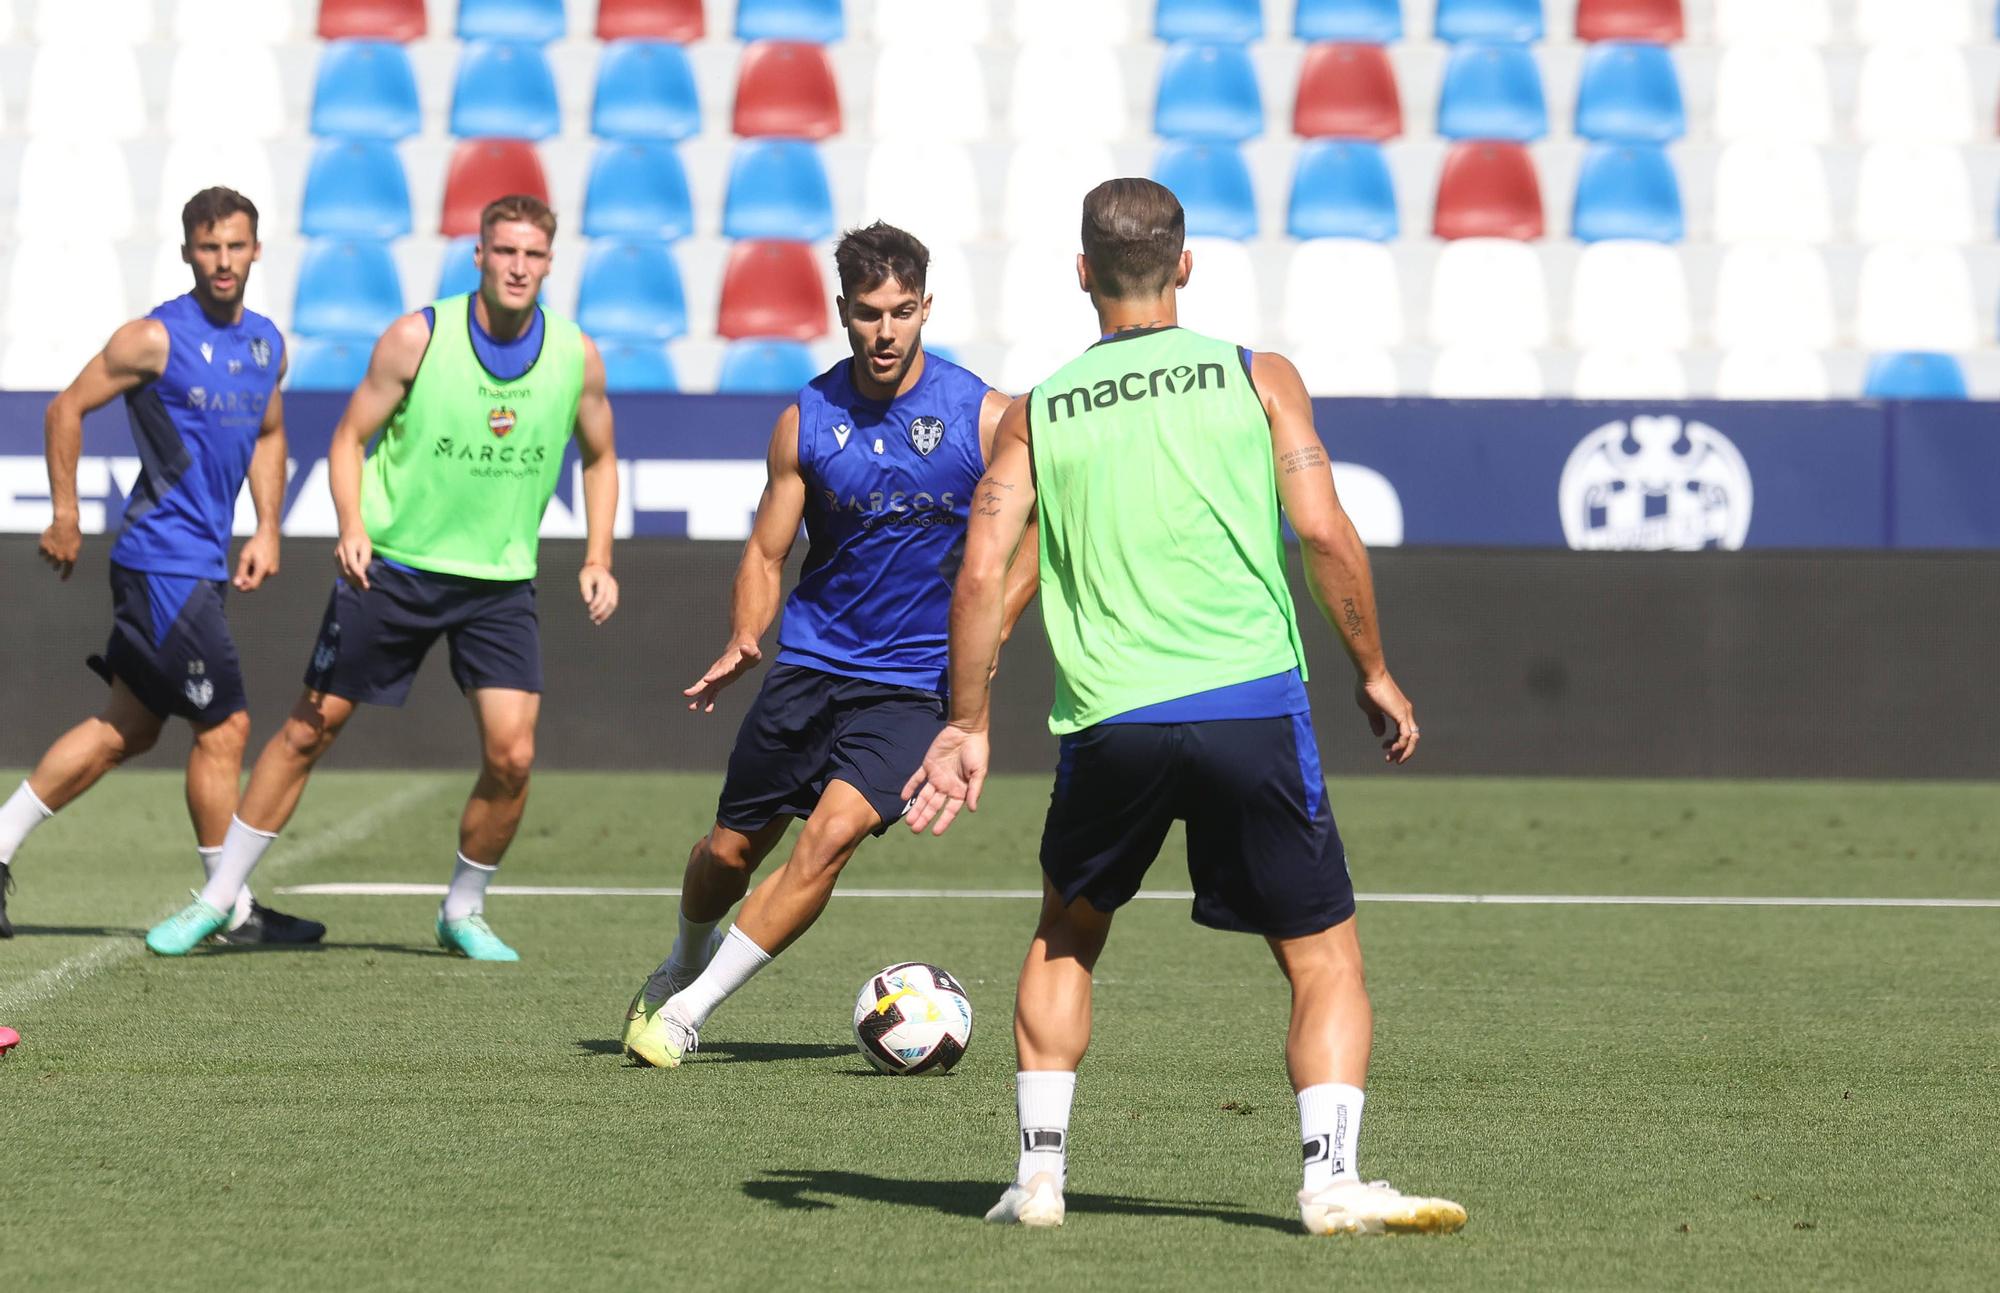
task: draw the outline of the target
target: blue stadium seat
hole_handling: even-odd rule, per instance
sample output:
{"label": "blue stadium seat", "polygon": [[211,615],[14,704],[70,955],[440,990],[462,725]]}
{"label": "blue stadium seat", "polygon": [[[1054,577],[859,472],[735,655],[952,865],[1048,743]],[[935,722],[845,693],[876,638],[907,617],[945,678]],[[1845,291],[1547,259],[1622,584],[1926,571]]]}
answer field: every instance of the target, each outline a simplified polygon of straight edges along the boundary
{"label": "blue stadium seat", "polygon": [[459,0],[456,34],[461,40],[496,40],[525,41],[541,44],[562,38],[567,30],[563,0]]}
{"label": "blue stadium seat", "polygon": [[600,137],[616,139],[683,140],[700,132],[700,109],[693,72],[684,48],[664,41],[621,41],[605,44],[598,69],[592,117],[592,132]]}
{"label": "blue stadium seat", "polygon": [[1354,238],[1388,242],[1399,235],[1399,220],[1392,178],[1380,143],[1348,139],[1306,142],[1300,149],[1290,199],[1287,230],[1293,238]]}
{"label": "blue stadium seat", "polygon": [[1201,44],[1170,45],[1161,66],[1156,102],[1154,131],[1163,138],[1238,143],[1264,133],[1263,108],[1257,73],[1244,46]]}
{"label": "blue stadium seat", "polygon": [[1261,0],[1156,0],[1154,34],[1163,41],[1200,41],[1241,44],[1261,39],[1263,35],[1263,17]]}
{"label": "blue stadium seat", "polygon": [[599,348],[606,374],[607,388],[611,393],[670,393],[680,389],[672,360],[664,345],[657,343],[639,343],[615,339],[601,342]]}
{"label": "blue stadium seat", "polygon": [[1256,195],[1249,169],[1240,151],[1230,144],[1168,143],[1156,158],[1153,178],[1175,193],[1186,213],[1186,234],[1243,240],[1255,237],[1258,229]]}
{"label": "blue stadium seat", "polygon": [[688,321],[681,276],[666,242],[606,239],[592,241],[580,281],[576,322],[593,337],[662,342],[684,335]]}
{"label": "blue stadium seat", "polygon": [[466,44],[459,59],[450,117],[450,134],[462,138],[497,138],[541,141],[560,132],[561,116],[553,74],[540,47],[531,43],[497,41]]}
{"label": "blue stadium seat", "polygon": [[1677,176],[1663,147],[1649,144],[1595,143],[1587,151],[1577,183],[1572,219],[1572,237],[1584,242],[1618,239],[1633,239],[1665,243],[1678,243],[1684,236],[1683,210]]}
{"label": "blue stadium seat", "polygon": [[585,237],[616,237],[671,241],[688,236],[694,229],[688,181],[680,156],[671,145],[657,142],[606,142],[598,146],[593,158],[585,195],[582,228]]}
{"label": "blue stadium seat", "polygon": [[1438,0],[1434,27],[1436,38],[1450,42],[1473,40],[1515,42],[1532,42],[1540,40],[1544,33],[1542,0]]}
{"label": "blue stadium seat", "polygon": [[301,336],[291,341],[287,348],[287,389],[299,391],[351,391],[364,377],[373,347],[373,338],[318,338]]}
{"label": "blue stadium seat", "polygon": [[1549,125],[1539,69],[1528,45],[1470,42],[1457,45],[1451,50],[1440,92],[1437,131],[1446,138],[1532,142],[1545,136]]}
{"label": "blue stadium seat", "polygon": [[441,261],[436,299],[475,292],[479,286],[479,271],[473,260],[473,253],[478,241],[476,234],[453,238],[447,245]]}
{"label": "blue stadium seat", "polygon": [[771,239],[812,241],[830,236],[834,229],[834,215],[826,171],[817,146],[809,142],[789,139],[753,139],[739,142],[732,159],[723,214],[723,234],[731,239]]}
{"label": "blue stadium seat", "polygon": [[1964,374],[1958,361],[1952,355],[1933,352],[1897,352],[1875,355],[1870,361],[1865,381],[1864,397],[1874,399],[1925,399],[1966,400],[1969,394]]}
{"label": "blue stadium seat", "polygon": [[1404,33],[1400,0],[1298,0],[1294,24],[1295,35],[1302,40],[1312,42],[1332,41],[1388,45],[1400,40]]}
{"label": "blue stadium seat", "polygon": [[818,375],[819,370],[807,346],[795,341],[754,339],[736,342],[725,351],[716,388],[719,393],[752,394],[792,394]]}
{"label": "blue stadium seat", "polygon": [[411,200],[406,175],[394,145],[384,140],[354,139],[328,139],[320,142],[311,159],[304,187],[300,230],[308,237],[392,239],[412,232]]}
{"label": "blue stadium seat", "polygon": [[300,262],[292,324],[294,331],[303,336],[348,337],[370,342],[404,310],[403,295],[396,267],[387,243],[355,240],[326,240],[309,244]]}
{"label": "blue stadium seat", "polygon": [[737,40],[788,40],[824,45],[841,40],[844,35],[844,15],[841,0],[738,0],[735,33]]}
{"label": "blue stadium seat", "polygon": [[1663,46],[1621,42],[1603,42],[1586,47],[1576,105],[1575,133],[1586,139],[1652,143],[1666,143],[1681,138],[1686,132],[1686,118],[1680,86],[1670,52]]}
{"label": "blue stadium seat", "polygon": [[377,41],[336,41],[324,45],[318,62],[310,121],[313,135],[399,140],[418,134],[422,127],[420,103],[414,73],[407,53],[401,45]]}

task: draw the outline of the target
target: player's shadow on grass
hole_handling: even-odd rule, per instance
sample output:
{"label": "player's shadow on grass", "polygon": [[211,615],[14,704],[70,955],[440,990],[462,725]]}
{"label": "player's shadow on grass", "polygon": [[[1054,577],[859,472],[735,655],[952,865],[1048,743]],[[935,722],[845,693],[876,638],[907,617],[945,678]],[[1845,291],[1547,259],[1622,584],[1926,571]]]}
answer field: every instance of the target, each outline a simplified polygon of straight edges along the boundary
{"label": "player's shadow on grass", "polygon": [[[953,1216],[979,1219],[998,1197],[1003,1185],[994,1181],[898,1179],[845,1170],[768,1169],[762,1178],[746,1181],[742,1189],[747,1196],[785,1209],[810,1211],[837,1207],[827,1196],[868,1202],[922,1207]],[[1065,1194],[1066,1209],[1073,1213],[1218,1220],[1230,1224],[1297,1234],[1297,1221],[1257,1213],[1227,1202],[1154,1199],[1123,1195],[1070,1191]]]}
{"label": "player's shadow on grass", "polygon": [[[849,1053],[852,1046],[815,1043],[752,1042],[717,1042],[702,1044],[691,1063],[729,1063],[824,1059]],[[581,1039],[574,1044],[578,1050],[597,1055],[620,1055],[623,1049],[621,1041],[601,1039]]]}
{"label": "player's shadow on grass", "polygon": [[16,924],[15,935],[24,937],[43,936],[95,937],[108,936],[142,938],[147,931],[141,928],[123,927]]}

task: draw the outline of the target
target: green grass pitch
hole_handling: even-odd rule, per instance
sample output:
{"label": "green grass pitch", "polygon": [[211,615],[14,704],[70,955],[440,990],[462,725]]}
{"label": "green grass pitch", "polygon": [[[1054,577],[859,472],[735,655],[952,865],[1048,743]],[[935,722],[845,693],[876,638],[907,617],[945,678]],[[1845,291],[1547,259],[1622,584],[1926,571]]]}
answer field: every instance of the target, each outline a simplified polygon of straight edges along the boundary
{"label": "green grass pitch", "polygon": [[[628,1067],[614,1043],[625,999],[671,941],[671,898],[494,897],[488,915],[527,960],[493,967],[444,958],[430,945],[431,897],[273,896],[279,885],[445,879],[466,775],[323,773],[259,879],[263,895],[331,925],[325,948],[147,958],[137,940],[197,874],[174,775],[119,774],[28,843],[11,908],[22,936],[0,946],[0,1019],[26,1038],[0,1065],[0,1288],[512,1289],[517,1288],[1994,1289],[2000,1275],[2000,909],[1363,904],[1361,919],[1378,1019],[1362,1170],[1466,1203],[1470,1225],[1449,1239],[1318,1240],[1296,1231],[1296,1113],[1281,1070],[1285,993],[1261,942],[1198,930],[1179,901],[1139,902],[1121,916],[1097,984],[1098,1031],[1075,1107],[1069,1223],[1054,1234],[999,1230],[978,1220],[1013,1167],[1011,992],[1034,907],[1008,898],[849,898],[712,1020],[698,1056],[676,1073]],[[2000,787],[1443,780],[1381,776],[1332,787],[1362,892],[1999,898]],[[542,775],[503,884],[670,886],[713,805],[714,777]],[[964,979],[979,1014],[969,1057],[947,1078],[872,1076],[848,1039],[852,997],[866,973],[897,959],[933,959]],[[1031,888],[1044,778],[996,781],[984,810],[939,842],[896,833],[860,854],[852,887]],[[1152,883],[1186,887],[1173,841]]]}

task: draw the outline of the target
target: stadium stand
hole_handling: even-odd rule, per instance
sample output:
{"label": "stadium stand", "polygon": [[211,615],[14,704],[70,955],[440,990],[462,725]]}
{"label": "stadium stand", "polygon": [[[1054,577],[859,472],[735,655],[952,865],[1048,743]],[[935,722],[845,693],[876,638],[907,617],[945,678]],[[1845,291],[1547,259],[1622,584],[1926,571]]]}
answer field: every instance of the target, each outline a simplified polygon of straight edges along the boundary
{"label": "stadium stand", "polygon": [[310,132],[316,136],[400,140],[419,134],[422,128],[422,113],[414,72],[407,53],[400,44],[377,40],[337,41],[326,46],[318,62],[310,119]]}
{"label": "stadium stand", "polygon": [[834,231],[832,200],[825,169],[817,147],[801,140],[756,139],[739,142],[732,157],[724,205],[723,234],[731,239],[790,239],[811,241],[830,237]]}
{"label": "stadium stand", "polygon": [[564,34],[566,23],[563,0],[458,0],[456,33],[461,40],[514,41],[544,43],[560,38]]}
{"label": "stadium stand", "polygon": [[291,389],[310,391],[349,391],[365,376],[373,342],[334,338],[299,337],[288,341],[288,384]]}
{"label": "stadium stand", "polygon": [[548,200],[548,182],[533,144],[515,139],[470,139],[459,143],[451,155],[444,183],[443,210],[439,231],[448,237],[477,233],[481,209],[495,198],[510,194],[527,194]]}
{"label": "stadium stand", "polygon": [[1580,0],[1576,11],[1575,34],[1580,41],[1629,41],[1671,44],[1684,39],[1685,21],[1680,0]]}
{"label": "stadium stand", "polygon": [[1256,197],[1251,173],[1240,150],[1230,145],[1206,143],[1169,143],[1163,147],[1154,165],[1153,177],[1174,191],[1184,205],[1187,234],[1242,240],[1255,237],[1259,228]]}
{"label": "stadium stand", "polygon": [[1968,395],[1964,374],[1957,360],[1952,355],[1930,352],[1898,352],[1872,357],[1867,372],[1864,393],[1870,399],[1966,399]]}
{"label": "stadium stand", "polygon": [[403,311],[404,298],[396,265],[385,244],[362,240],[328,240],[308,245],[299,269],[292,323],[297,333],[306,336],[346,337],[368,344]]}
{"label": "stadium stand", "polygon": [[1395,72],[1385,47],[1376,44],[1331,42],[1308,47],[1301,68],[1293,116],[1293,133],[1304,138],[1331,137],[1388,140],[1402,134],[1402,107]]}
{"label": "stadium stand", "polygon": [[309,166],[301,208],[300,231],[308,237],[353,238],[387,240],[408,235],[412,229],[410,192],[402,164],[393,147],[384,141],[358,139],[326,139],[316,148]]}
{"label": "stadium stand", "polygon": [[1438,183],[1433,229],[1443,239],[1490,238],[1529,240],[1541,238],[1545,230],[1540,184],[1530,155],[1521,145],[1494,141],[1460,142],[1447,154]]}
{"label": "stadium stand", "polygon": [[680,273],[665,242],[593,240],[581,275],[576,316],[579,324],[594,337],[618,340],[666,342],[687,333],[687,312]]}
{"label": "stadium stand", "polygon": [[738,242],[731,248],[721,290],[717,334],[731,339],[780,338],[808,341],[825,335],[829,326],[829,307],[815,247],[803,242],[769,240]]}
{"label": "stadium stand", "polygon": [[791,394],[815,376],[819,369],[807,348],[796,342],[765,340],[737,342],[724,353],[717,384],[718,392],[743,394]]}
{"label": "stadium stand", "polygon": [[653,39],[685,44],[701,39],[707,30],[701,0],[599,0],[594,33],[602,41]]}
{"label": "stadium stand", "polygon": [[404,42],[420,39],[426,35],[427,21],[423,0],[320,0],[316,30],[323,40],[364,39]]}
{"label": "stadium stand", "polygon": [[1531,50],[1523,44],[1470,42],[1454,46],[1447,63],[1437,111],[1437,133],[1449,139],[1502,140],[1525,143],[1541,139],[1548,131],[1548,117],[1540,75]]}
{"label": "stadium stand", "polygon": [[1294,238],[1359,238],[1381,242],[1394,241],[1399,231],[1399,219],[1391,174],[1381,145],[1364,140],[1321,140],[1300,148],[1288,209],[1287,228]]}
{"label": "stadium stand", "polygon": [[540,47],[527,41],[491,41],[466,45],[461,53],[452,97],[450,133],[459,138],[545,139],[560,132],[562,116],[553,73]]}
{"label": "stadium stand", "polygon": [[638,238],[671,241],[689,236],[695,228],[688,178],[681,158],[672,146],[660,142],[606,140],[593,153],[584,199],[581,230],[586,237]]}
{"label": "stadium stand", "polygon": [[701,111],[692,67],[682,46],[658,39],[616,41],[605,46],[598,66],[591,119],[591,134],[607,139],[680,141],[698,133],[701,123]]}
{"label": "stadium stand", "polygon": [[841,104],[832,66],[821,46],[796,42],[761,42],[745,46],[738,76],[732,125],[735,135],[821,139],[840,133],[842,121]]}
{"label": "stadium stand", "polygon": [[613,393],[660,393],[677,391],[679,387],[673,362],[665,346],[620,339],[599,342],[600,353],[606,372],[607,389]]}

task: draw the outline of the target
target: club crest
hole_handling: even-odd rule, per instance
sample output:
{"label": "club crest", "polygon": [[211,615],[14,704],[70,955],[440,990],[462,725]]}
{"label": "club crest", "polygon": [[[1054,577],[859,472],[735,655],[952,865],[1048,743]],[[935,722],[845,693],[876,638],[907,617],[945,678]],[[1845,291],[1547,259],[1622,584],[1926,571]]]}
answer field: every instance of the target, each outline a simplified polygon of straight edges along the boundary
{"label": "club crest", "polygon": [[488,419],[489,430],[497,437],[504,437],[512,431],[516,424],[516,416],[513,410],[502,407],[490,411]]}
{"label": "club crest", "polygon": [[214,687],[211,681],[204,678],[189,678],[184,685],[184,693],[190,702],[198,709],[205,709],[213,699]]}
{"label": "club crest", "polygon": [[271,348],[268,340],[260,337],[251,339],[248,346],[252,359],[258,368],[268,368],[271,356]]}
{"label": "club crest", "polygon": [[941,418],[930,416],[921,416],[912,420],[909,427],[909,436],[912,446],[922,455],[928,457],[941,443],[945,433],[945,425]]}

